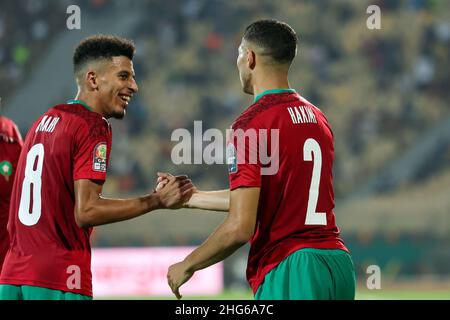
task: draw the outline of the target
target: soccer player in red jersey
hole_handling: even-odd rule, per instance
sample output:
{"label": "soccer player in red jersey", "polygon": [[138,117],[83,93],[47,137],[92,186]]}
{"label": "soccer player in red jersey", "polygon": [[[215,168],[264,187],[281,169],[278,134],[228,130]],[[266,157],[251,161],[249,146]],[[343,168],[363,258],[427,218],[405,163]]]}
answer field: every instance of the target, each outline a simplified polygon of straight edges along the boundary
{"label": "soccer player in red jersey", "polygon": [[15,123],[6,117],[0,116],[0,272],[1,272],[4,259],[9,246],[9,239],[7,229],[8,215],[9,211],[10,199],[17,164],[23,143],[20,133]]}
{"label": "soccer player in red jersey", "polygon": [[[230,211],[225,220],[210,236],[205,242],[182,261],[169,267],[168,282],[177,298],[181,298],[179,289],[196,271],[223,260],[237,249],[249,241],[251,245],[247,264],[247,277],[256,299],[354,299],[355,289],[355,277],[353,263],[335,222],[332,171],[334,152],[332,131],[323,113],[289,86],[288,72],[297,50],[297,37],[293,29],[285,23],[273,20],[260,20],[247,27],[240,44],[237,64],[243,91],[254,96],[254,102],[232,125],[233,133],[227,143],[227,162],[229,166],[230,190],[210,192],[196,191],[187,205],[193,208]],[[170,175],[162,174],[159,180],[163,184]]]}
{"label": "soccer player in red jersey", "polygon": [[191,196],[193,189],[192,183],[185,176],[173,177],[167,185],[147,195],[132,199],[108,199],[102,196],[102,187],[105,180],[111,147],[111,128],[107,118],[123,118],[130,99],[138,91],[132,61],[135,49],[132,41],[112,36],[93,36],[82,41],[75,50],[73,59],[78,91],[76,99],[52,107],[34,123],[27,134],[19,161],[12,193],[8,227],[10,238],[10,247],[6,255],[0,279],[0,299],[70,299],[81,300],[92,299],[91,252],[89,240],[92,227],[133,218],[156,209],[169,208],[179,208]]}

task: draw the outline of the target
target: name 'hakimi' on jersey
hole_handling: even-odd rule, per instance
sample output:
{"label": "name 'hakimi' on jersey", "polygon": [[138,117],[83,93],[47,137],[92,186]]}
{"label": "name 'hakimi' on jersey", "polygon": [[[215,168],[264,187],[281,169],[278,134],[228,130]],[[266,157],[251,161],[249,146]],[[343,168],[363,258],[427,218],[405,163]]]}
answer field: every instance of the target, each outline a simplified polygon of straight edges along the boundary
{"label": "name 'hakimi' on jersey", "polygon": [[315,123],[317,123],[317,121],[314,113],[309,106],[300,106],[298,107],[288,107],[287,109],[289,113],[294,124]]}

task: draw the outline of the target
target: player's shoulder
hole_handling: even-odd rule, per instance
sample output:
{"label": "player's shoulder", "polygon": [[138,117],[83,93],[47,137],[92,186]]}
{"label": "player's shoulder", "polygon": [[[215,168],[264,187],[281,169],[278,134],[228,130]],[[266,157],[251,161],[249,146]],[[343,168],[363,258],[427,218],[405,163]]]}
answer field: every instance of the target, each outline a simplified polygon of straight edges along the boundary
{"label": "player's shoulder", "polygon": [[263,96],[247,108],[236,120],[233,124],[233,128],[236,129],[240,128],[244,130],[257,124],[264,122],[264,118],[271,117],[270,111],[275,111],[278,106],[294,102],[299,99],[299,95],[295,92],[285,92],[287,93],[267,94],[263,95]]}
{"label": "player's shoulder", "polygon": [[48,113],[62,113],[69,117],[72,117],[73,119],[85,122],[103,122],[103,117],[99,114],[90,110],[84,106],[80,104],[74,103],[72,104],[66,103],[56,105],[49,109]]}
{"label": "player's shoulder", "polygon": [[0,116],[0,134],[3,138],[3,140],[11,142],[17,141],[21,140],[21,136],[17,126],[15,122],[13,120],[3,116]]}
{"label": "player's shoulder", "polygon": [[316,105],[311,102],[306,98],[303,96],[299,94],[297,94],[298,100],[301,106],[307,106],[321,113],[321,111]]}
{"label": "player's shoulder", "polygon": [[317,106],[308,100],[304,97],[300,95],[299,96],[299,100],[301,101],[302,105],[307,106],[314,111],[315,115],[328,125],[328,122],[327,117],[326,117],[324,112]]}
{"label": "player's shoulder", "polygon": [[16,125],[12,119],[0,115],[0,131],[5,131],[10,128],[16,127]]}
{"label": "player's shoulder", "polygon": [[64,121],[68,121],[72,122],[70,127],[74,130],[84,130],[88,132],[90,136],[94,137],[99,135],[103,135],[107,134],[110,130],[110,125],[108,121],[103,117],[99,114],[90,110],[81,104],[73,103],[62,103],[54,106],[47,111],[46,115],[51,116],[60,116],[64,118]]}

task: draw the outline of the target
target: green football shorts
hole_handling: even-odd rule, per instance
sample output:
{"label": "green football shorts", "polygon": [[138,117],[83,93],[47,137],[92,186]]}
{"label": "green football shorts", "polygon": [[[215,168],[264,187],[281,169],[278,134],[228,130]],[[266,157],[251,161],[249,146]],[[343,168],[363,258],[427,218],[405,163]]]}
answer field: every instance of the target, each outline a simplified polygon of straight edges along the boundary
{"label": "green football shorts", "polygon": [[12,285],[0,284],[0,300],[92,300],[92,297],[84,295],[74,293],[34,286],[22,285]]}
{"label": "green football shorts", "polygon": [[263,282],[259,287],[255,295],[255,300],[353,300],[355,297],[355,276],[354,267],[351,256],[345,251],[337,249],[322,249],[304,248],[298,250],[291,254],[280,263],[266,275]]}

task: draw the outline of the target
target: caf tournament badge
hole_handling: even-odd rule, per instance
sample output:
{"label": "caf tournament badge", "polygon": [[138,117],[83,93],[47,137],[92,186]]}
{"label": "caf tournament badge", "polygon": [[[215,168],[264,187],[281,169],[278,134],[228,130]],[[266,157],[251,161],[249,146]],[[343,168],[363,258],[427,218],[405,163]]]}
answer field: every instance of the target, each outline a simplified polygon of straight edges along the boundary
{"label": "caf tournament badge", "polygon": [[99,172],[106,172],[106,165],[107,151],[107,147],[106,143],[102,142],[102,143],[97,144],[95,148],[94,147],[93,164],[93,170]]}
{"label": "caf tournament badge", "polygon": [[0,164],[0,174],[3,175],[7,182],[8,180],[9,182],[9,178],[12,174],[13,168],[11,163],[7,161],[2,161]]}

